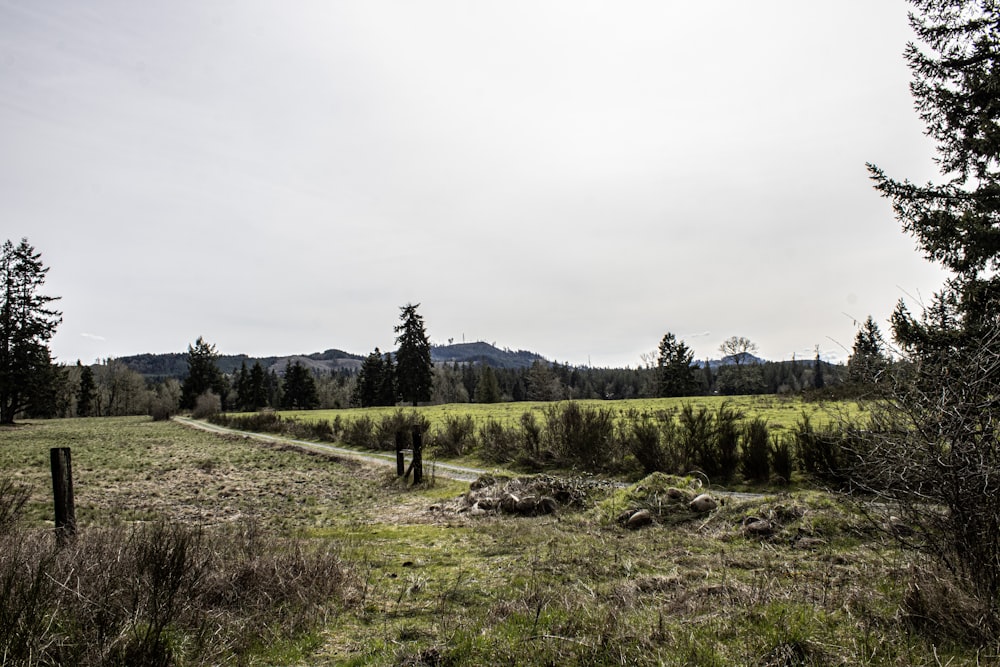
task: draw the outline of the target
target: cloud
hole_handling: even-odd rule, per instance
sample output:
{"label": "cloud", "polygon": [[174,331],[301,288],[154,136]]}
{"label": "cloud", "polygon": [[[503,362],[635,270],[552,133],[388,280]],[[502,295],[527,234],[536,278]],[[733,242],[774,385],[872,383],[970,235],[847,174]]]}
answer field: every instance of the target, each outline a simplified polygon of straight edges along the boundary
{"label": "cloud", "polygon": [[81,337],[93,340],[100,341],[104,341],[108,340],[105,337],[98,335],[84,332],[80,334]]}

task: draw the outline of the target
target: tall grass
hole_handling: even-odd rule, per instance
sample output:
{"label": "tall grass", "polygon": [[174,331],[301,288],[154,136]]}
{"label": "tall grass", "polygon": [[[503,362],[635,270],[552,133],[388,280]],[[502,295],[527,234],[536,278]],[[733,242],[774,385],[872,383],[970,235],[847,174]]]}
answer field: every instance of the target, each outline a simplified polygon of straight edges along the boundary
{"label": "tall grass", "polygon": [[65,545],[59,545],[51,531],[28,527],[18,520],[24,492],[5,479],[0,482],[0,599],[0,654],[4,665],[143,666],[243,664],[270,640],[297,636],[322,621],[328,611],[344,606],[353,579],[334,548],[313,549],[307,542],[265,534],[253,522],[215,531],[162,522],[114,528],[86,528]]}

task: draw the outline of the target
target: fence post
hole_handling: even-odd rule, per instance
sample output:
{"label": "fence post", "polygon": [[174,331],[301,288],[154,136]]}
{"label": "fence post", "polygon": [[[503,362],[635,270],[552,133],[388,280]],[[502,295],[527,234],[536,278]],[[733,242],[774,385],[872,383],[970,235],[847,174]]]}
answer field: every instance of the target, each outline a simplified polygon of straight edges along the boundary
{"label": "fence post", "polygon": [[413,455],[412,464],[414,475],[413,481],[414,485],[421,483],[422,479],[422,438],[419,426],[414,426],[412,432],[413,444]]}
{"label": "fence post", "polygon": [[400,477],[404,476],[405,466],[404,450],[405,446],[405,434],[401,431],[397,431],[395,435],[396,461],[397,465],[397,476]]}
{"label": "fence post", "polygon": [[50,449],[50,457],[55,509],[55,529],[57,540],[61,545],[76,534],[76,525],[72,478],[71,451],[68,447]]}

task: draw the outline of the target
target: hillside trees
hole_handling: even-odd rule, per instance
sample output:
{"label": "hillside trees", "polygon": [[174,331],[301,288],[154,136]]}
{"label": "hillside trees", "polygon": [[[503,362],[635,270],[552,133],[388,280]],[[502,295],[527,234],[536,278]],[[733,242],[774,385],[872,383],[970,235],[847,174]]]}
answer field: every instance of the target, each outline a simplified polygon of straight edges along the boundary
{"label": "hillside trees", "polygon": [[914,8],[910,22],[921,45],[909,43],[904,54],[912,73],[911,91],[927,134],[936,140],[942,182],[919,186],[887,177],[878,167],[868,164],[876,189],[889,200],[904,231],[914,236],[925,255],[953,274],[918,318],[900,301],[892,317],[893,336],[912,365],[914,381],[896,391],[882,417],[880,436],[853,452],[860,479],[869,491],[903,512],[920,537],[908,543],[923,548],[977,605],[968,623],[970,632],[985,632],[994,640],[1000,633],[1000,539],[1000,447],[996,425],[1000,420],[1000,202],[1000,7],[988,0],[909,0]]}
{"label": "hillside trees", "polygon": [[422,316],[416,311],[420,304],[408,304],[400,308],[400,324],[395,327],[396,342],[399,346],[396,355],[396,376],[398,393],[403,400],[413,405],[430,400],[433,386],[431,347]]}
{"label": "hillside trees", "polygon": [[287,366],[285,370],[282,387],[282,407],[288,409],[312,409],[318,406],[319,400],[316,383],[311,371],[304,366],[299,360]]}
{"label": "hillside trees", "polygon": [[683,341],[677,340],[673,333],[668,332],[663,337],[658,348],[657,365],[657,394],[662,397],[675,397],[691,395],[698,392],[699,384],[695,376],[694,353]]}
{"label": "hillside trees", "polygon": [[225,397],[227,392],[227,383],[217,365],[217,354],[214,346],[206,342],[200,335],[194,345],[188,347],[188,372],[182,383],[181,404],[181,409],[193,409],[199,396],[208,392],[213,393],[221,398]]}
{"label": "hillside trees", "polygon": [[50,401],[56,376],[52,363],[48,343],[61,321],[61,313],[49,306],[59,298],[40,294],[49,268],[43,265],[40,256],[24,237],[16,246],[9,240],[5,241],[0,252],[0,361],[0,423],[11,424],[18,413]]}

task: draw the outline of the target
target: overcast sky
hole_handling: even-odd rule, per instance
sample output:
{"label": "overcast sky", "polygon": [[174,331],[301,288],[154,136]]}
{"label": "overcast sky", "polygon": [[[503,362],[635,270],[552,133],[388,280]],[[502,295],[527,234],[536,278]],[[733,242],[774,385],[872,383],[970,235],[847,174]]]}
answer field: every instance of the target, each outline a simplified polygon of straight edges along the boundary
{"label": "overcast sky", "polygon": [[894,177],[924,182],[936,177],[934,150],[913,110],[902,52],[910,36],[904,0],[682,2],[675,0],[333,1],[173,0],[169,2],[0,0],[0,240],[27,237],[51,268],[44,292],[60,297],[64,320],[51,344],[58,361],[69,363],[148,352],[182,352],[201,335],[224,354],[286,355],[336,348],[355,353],[392,349],[400,305],[418,302],[433,343],[481,340],[575,364],[634,368],[668,330],[689,343],[698,358],[718,357],[719,342],[733,335],[748,336],[766,359],[811,358],[818,344],[825,358],[845,360],[859,321],[871,314],[887,333],[887,318],[900,297],[915,305],[940,286],[944,275],[922,257],[869,182],[864,162],[873,161]]}

